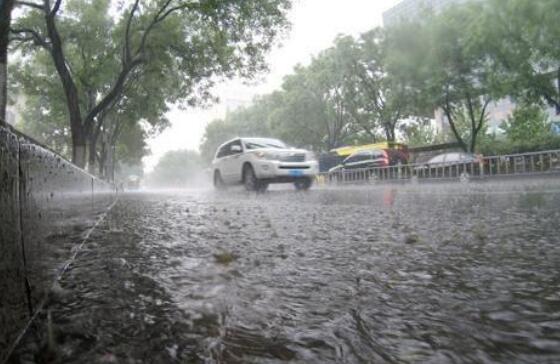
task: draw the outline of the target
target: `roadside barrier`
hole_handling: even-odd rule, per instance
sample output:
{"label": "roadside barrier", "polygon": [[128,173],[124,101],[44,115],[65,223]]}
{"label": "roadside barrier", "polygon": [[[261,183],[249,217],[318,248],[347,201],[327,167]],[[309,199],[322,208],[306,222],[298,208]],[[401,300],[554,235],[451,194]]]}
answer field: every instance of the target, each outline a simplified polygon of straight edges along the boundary
{"label": "roadside barrier", "polygon": [[538,175],[560,174],[560,150],[552,150],[548,151],[484,157],[468,162],[450,162],[430,165],[425,163],[411,164],[401,164],[393,166],[355,169],[347,169],[331,172],[322,173],[317,177],[320,184],[356,184],[386,182],[409,182],[413,183],[430,180],[454,180],[464,182],[475,179]]}
{"label": "roadside barrier", "polygon": [[51,150],[12,128],[0,123],[0,364],[5,362],[46,298],[54,281],[60,277],[59,273],[76,252],[82,240],[82,235],[115,199],[115,186],[87,173]]}

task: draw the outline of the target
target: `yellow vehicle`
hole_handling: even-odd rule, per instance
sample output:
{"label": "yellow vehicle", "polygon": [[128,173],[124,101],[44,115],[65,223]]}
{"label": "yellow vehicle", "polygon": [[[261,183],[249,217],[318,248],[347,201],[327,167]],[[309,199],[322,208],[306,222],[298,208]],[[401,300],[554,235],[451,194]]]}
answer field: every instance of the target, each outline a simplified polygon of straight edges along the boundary
{"label": "yellow vehicle", "polygon": [[405,154],[407,161],[409,158],[409,151],[407,145],[395,142],[379,142],[381,143],[368,144],[353,146],[346,146],[332,149],[327,153],[322,153],[319,158],[319,167],[321,172],[328,172],[331,168],[341,164],[343,160],[351,155],[361,151],[370,150],[386,150],[393,149],[400,150]]}
{"label": "yellow vehicle", "polygon": [[350,155],[363,150],[380,149],[396,149],[405,151],[409,151],[407,145],[401,143],[395,142],[380,142],[382,143],[369,144],[365,145],[353,146],[346,146],[333,149],[330,152],[342,157],[346,157]]}

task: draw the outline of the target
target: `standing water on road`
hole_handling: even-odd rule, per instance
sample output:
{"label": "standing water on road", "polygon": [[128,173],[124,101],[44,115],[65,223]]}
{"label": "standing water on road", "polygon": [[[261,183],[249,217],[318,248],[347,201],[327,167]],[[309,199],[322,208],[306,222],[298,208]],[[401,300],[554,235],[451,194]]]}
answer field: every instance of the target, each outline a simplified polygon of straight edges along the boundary
{"label": "standing water on road", "polygon": [[335,189],[316,189],[304,194],[280,189],[257,195],[234,189],[221,193],[202,191],[175,193],[137,193],[122,196],[100,229],[93,234],[73,269],[61,282],[59,297],[49,305],[57,343],[52,350],[61,362],[179,362],[236,363],[359,363],[560,362],[560,185],[545,181],[538,184],[489,184],[354,187]]}

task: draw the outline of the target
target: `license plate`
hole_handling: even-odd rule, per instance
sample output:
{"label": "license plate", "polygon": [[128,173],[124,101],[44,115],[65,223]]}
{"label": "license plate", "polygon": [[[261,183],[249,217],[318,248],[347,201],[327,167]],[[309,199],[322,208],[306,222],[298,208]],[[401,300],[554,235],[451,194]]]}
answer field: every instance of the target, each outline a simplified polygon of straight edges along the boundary
{"label": "license plate", "polygon": [[301,170],[289,170],[289,175],[292,176],[296,177],[297,176],[303,176],[303,171]]}

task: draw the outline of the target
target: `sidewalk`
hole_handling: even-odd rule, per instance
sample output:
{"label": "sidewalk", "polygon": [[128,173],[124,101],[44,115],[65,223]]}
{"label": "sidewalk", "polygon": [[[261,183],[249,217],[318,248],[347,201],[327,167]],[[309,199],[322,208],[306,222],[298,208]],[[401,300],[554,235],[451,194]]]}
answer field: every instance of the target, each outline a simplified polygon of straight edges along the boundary
{"label": "sidewalk", "polygon": [[[184,324],[183,313],[174,306],[166,292],[152,279],[142,274],[142,267],[149,263],[149,257],[143,256],[137,246],[142,238],[127,228],[121,229],[115,226],[124,210],[118,203],[84,246],[75,263],[51,292],[50,300],[12,357],[12,362],[30,363],[150,363],[199,362],[193,329]],[[206,336],[210,333],[199,333]]]}

